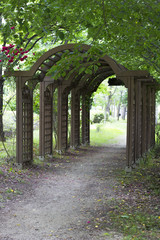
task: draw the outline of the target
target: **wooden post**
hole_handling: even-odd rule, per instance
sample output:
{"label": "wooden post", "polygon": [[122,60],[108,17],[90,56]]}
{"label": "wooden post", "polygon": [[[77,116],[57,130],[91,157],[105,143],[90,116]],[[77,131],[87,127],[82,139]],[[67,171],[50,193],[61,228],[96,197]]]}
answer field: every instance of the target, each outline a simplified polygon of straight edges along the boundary
{"label": "wooden post", "polygon": [[82,144],[89,144],[90,142],[90,116],[89,101],[89,97],[85,95],[82,95]]}
{"label": "wooden post", "polygon": [[142,87],[142,154],[146,153],[147,149],[147,89],[145,84],[143,82]]}
{"label": "wooden post", "polygon": [[151,145],[151,88],[149,85],[147,88],[147,151],[150,149]]}
{"label": "wooden post", "polygon": [[16,104],[17,132],[17,151],[16,149],[17,155],[17,160],[16,160],[18,164],[31,163],[33,160],[33,92],[28,86],[24,84],[26,82],[20,77],[19,77],[16,84],[17,84],[16,88],[17,94]]}
{"label": "wooden post", "polygon": [[76,93],[76,89],[72,89],[71,94],[71,146],[72,148],[76,148],[80,143],[80,98],[78,93]]}
{"label": "wooden post", "polygon": [[58,139],[57,145],[58,149],[58,152],[61,153],[62,149],[62,118],[61,120],[62,116],[62,106],[61,108],[62,104],[62,87],[60,84],[58,87],[58,137],[57,135]]}
{"label": "wooden post", "polygon": [[45,121],[44,106],[44,98],[45,84],[46,83],[42,82],[40,84],[40,117],[39,122],[40,120],[39,131],[39,155],[42,157],[46,156],[45,155]]}
{"label": "wooden post", "polygon": [[31,103],[30,114],[30,118],[31,116],[30,122],[31,126],[30,127],[31,141],[31,145],[29,144],[27,145],[30,145],[31,157],[31,159],[29,161],[30,163],[33,162],[33,88],[30,92],[31,94],[31,98],[30,99]]}
{"label": "wooden post", "polygon": [[142,81],[138,80],[136,82],[136,92],[135,90],[136,94],[136,127],[135,144],[135,152],[136,156],[135,154],[136,159],[137,159],[142,156],[142,95],[141,82]]}
{"label": "wooden post", "polygon": [[85,130],[86,124],[85,126],[86,120],[86,114],[85,101],[85,97],[86,96],[82,95],[82,144],[85,144]]}
{"label": "wooden post", "polygon": [[33,90],[32,90],[27,86],[25,85],[22,90],[22,106],[23,124],[23,130],[22,128],[23,134],[23,163],[27,162],[30,163],[33,161]]}
{"label": "wooden post", "polygon": [[90,145],[90,105],[88,102],[87,115],[87,137],[86,135],[87,139],[85,140],[87,140],[87,144]]}
{"label": "wooden post", "polygon": [[52,120],[53,110],[53,89],[52,85],[48,86],[46,90],[45,83],[46,82],[41,82],[40,85],[40,146],[39,144],[40,150],[40,155],[43,159],[46,153],[47,154],[52,154],[53,148],[52,132],[53,132],[52,126],[53,126]]}
{"label": "wooden post", "polygon": [[1,74],[2,74],[2,67],[0,67],[0,141],[5,141],[4,131],[3,126],[3,91],[4,83],[4,79]]}
{"label": "wooden post", "polygon": [[62,150],[66,150],[68,147],[68,95],[66,96],[62,96],[62,118],[61,116],[62,122]]}
{"label": "wooden post", "polygon": [[23,162],[23,122],[22,105],[22,81],[21,77],[18,77],[16,81],[16,161],[18,164],[22,164]]}
{"label": "wooden post", "polygon": [[135,125],[136,127],[135,120],[135,82],[134,77],[129,77],[128,80],[128,104],[127,121],[127,143],[126,150],[127,164],[127,168],[130,168],[135,162]]}
{"label": "wooden post", "polygon": [[155,89],[153,86],[151,89],[151,146],[154,146],[155,144]]}
{"label": "wooden post", "polygon": [[67,141],[68,135],[68,96],[64,95],[62,91],[62,85],[59,85],[58,88],[58,152],[60,153],[64,150],[66,150],[68,146],[67,145],[68,139]]}

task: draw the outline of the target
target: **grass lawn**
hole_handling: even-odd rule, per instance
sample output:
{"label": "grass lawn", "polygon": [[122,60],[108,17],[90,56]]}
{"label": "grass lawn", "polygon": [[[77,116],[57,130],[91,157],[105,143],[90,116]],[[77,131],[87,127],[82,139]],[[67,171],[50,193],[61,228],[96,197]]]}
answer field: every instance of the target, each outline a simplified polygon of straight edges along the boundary
{"label": "grass lawn", "polygon": [[91,125],[90,130],[90,142],[92,146],[100,146],[113,143],[117,143],[117,139],[116,138],[121,135],[125,135],[126,133],[126,122],[124,121],[121,121],[117,122],[108,122],[104,124],[95,124]]}
{"label": "grass lawn", "polygon": [[[90,133],[91,145],[94,146],[100,146],[117,142],[116,138],[121,135],[125,135],[126,133],[126,121],[119,120],[121,121],[109,122],[108,122],[104,124],[94,124],[90,125]],[[16,153],[16,141],[15,137],[12,136],[12,138],[7,138],[6,142],[2,143],[1,141],[0,143],[0,159],[11,157],[15,157]],[[39,154],[39,130],[34,130],[33,139],[34,144],[33,148],[34,156]],[[8,151],[8,155],[7,153]]]}

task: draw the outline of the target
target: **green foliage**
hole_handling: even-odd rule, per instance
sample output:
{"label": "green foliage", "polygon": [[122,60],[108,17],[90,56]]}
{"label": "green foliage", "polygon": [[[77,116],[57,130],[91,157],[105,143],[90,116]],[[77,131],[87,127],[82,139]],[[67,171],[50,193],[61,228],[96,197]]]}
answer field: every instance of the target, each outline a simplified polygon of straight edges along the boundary
{"label": "green foliage", "polygon": [[36,87],[36,89],[34,89],[33,94],[33,112],[39,114],[40,112],[40,104],[39,106],[40,102],[40,95],[39,84],[37,84]]}
{"label": "green foliage", "polygon": [[[41,40],[44,44],[48,42],[53,43],[61,42],[62,43],[68,42],[89,43],[95,48],[99,47],[102,51],[102,54],[106,53],[126,66],[132,69],[143,68],[148,69],[157,78],[160,69],[159,64],[159,60],[160,56],[158,51],[160,46],[159,38],[160,38],[159,24],[160,2],[157,0],[137,0],[133,2],[133,0],[124,1],[124,0],[105,1],[87,0],[89,1],[79,0],[57,0],[53,1],[51,0],[17,1],[5,0],[1,2],[0,11],[0,15],[3,20],[0,27],[0,41],[4,44],[15,43],[17,47],[19,46],[25,49],[31,49],[35,47],[35,44]],[[90,69],[85,70],[90,74]]]}
{"label": "green foliage", "polygon": [[100,84],[97,90],[93,95],[93,97],[96,101],[99,104],[97,105],[103,106],[104,104],[104,100],[106,99],[107,101],[107,96],[111,95],[112,97],[112,102],[115,102],[116,106],[117,105],[119,104],[119,100],[121,96],[121,91],[122,93],[122,103],[126,104],[127,102],[127,89],[123,86],[108,86],[108,79],[106,79]]}
{"label": "green foliage", "polygon": [[155,129],[155,136],[156,144],[158,144],[159,146],[160,142],[160,124],[156,124]]}
{"label": "green foliage", "polygon": [[156,103],[160,104],[160,91],[157,91],[156,94]]}
{"label": "green foliage", "polygon": [[9,161],[11,161],[15,158],[16,152],[16,140],[14,134],[12,135],[12,132],[11,134],[12,136],[11,137],[7,137],[5,142],[1,143],[3,142],[0,142],[0,146],[1,152],[0,159],[5,159]]}
{"label": "green foliage", "polygon": [[58,91],[57,88],[54,92],[53,97],[53,137],[54,135],[53,143],[53,147],[55,148],[57,147],[58,135]]}
{"label": "green foliage", "polygon": [[96,92],[92,94],[93,101],[92,106],[96,108],[99,106],[101,106],[104,113],[105,119],[103,120],[108,121],[110,117],[110,115],[112,115],[111,108],[113,111],[115,117],[115,110],[117,110],[119,106],[119,111],[122,104],[127,105],[127,89],[123,86],[108,86],[108,79],[106,79],[100,84]]}
{"label": "green foliage", "polygon": [[84,54],[81,47],[78,43],[73,50],[73,52],[71,52],[68,50],[63,53],[60,60],[54,65],[51,67],[47,74],[47,75],[52,76],[53,76],[54,79],[58,79],[61,77],[65,78],[67,80],[73,74],[80,74],[85,73],[89,75],[95,74],[97,70],[99,65],[98,60],[100,56],[100,52],[98,48],[92,47],[86,52]]}
{"label": "green foliage", "polygon": [[[118,210],[111,214],[111,220],[114,221],[114,222],[117,227],[119,231],[120,229],[125,236],[126,234],[126,237],[124,237],[124,240],[129,240],[133,239],[138,240],[146,239],[150,236],[149,240],[150,239],[156,239],[158,240],[158,236],[158,230],[160,226],[158,217],[141,212],[137,210],[137,211],[130,213],[127,208],[127,205],[125,209],[123,206],[123,215],[120,215],[121,211],[121,210],[119,207]],[[157,235],[157,237],[157,238],[151,238],[156,236],[154,235]],[[156,233],[157,231],[157,234],[156,234],[153,233]]]}
{"label": "green foliage", "polygon": [[95,114],[93,119],[93,123],[98,123],[102,122],[102,121],[104,118],[104,114],[102,113],[98,114]]}
{"label": "green foliage", "polygon": [[4,173],[0,168],[0,175],[4,175]]}

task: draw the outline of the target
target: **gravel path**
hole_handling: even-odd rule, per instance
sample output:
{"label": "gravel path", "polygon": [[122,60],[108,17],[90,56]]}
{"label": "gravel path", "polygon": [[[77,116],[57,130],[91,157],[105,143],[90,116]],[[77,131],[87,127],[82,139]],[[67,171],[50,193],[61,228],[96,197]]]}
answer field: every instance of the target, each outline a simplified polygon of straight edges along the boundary
{"label": "gravel path", "polygon": [[123,238],[123,236],[115,232],[110,232],[109,227],[109,217],[107,214],[110,210],[109,201],[117,197],[114,188],[117,183],[115,179],[115,174],[113,170],[125,167],[125,152],[124,139],[120,138],[121,144],[103,147],[91,147],[86,150],[85,148],[80,150],[81,154],[73,160],[63,161],[57,163],[53,162],[56,167],[51,170],[46,172],[30,192],[25,195],[18,201],[11,203],[10,206],[0,211],[0,240],[79,240],[119,240]]}

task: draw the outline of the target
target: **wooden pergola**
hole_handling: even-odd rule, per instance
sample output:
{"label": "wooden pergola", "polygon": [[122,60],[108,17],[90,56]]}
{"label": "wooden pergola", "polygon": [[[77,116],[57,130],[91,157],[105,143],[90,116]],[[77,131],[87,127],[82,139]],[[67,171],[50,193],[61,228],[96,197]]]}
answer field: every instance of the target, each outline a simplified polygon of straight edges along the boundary
{"label": "wooden pergola", "polygon": [[[33,162],[33,92],[37,83],[40,82],[40,142],[39,144],[40,156],[44,157],[47,154],[53,154],[53,146],[52,142],[53,136],[53,94],[56,88],[58,92],[58,137],[57,150],[61,152],[69,147],[67,142],[68,128],[68,94],[71,93],[71,139],[70,146],[75,148],[81,144],[89,144],[90,140],[90,98],[93,92],[97,90],[102,81],[110,76],[114,75],[117,77],[109,79],[109,85],[124,85],[128,90],[127,132],[126,157],[127,161],[125,165],[129,168],[155,144],[155,88],[156,82],[147,71],[140,71],[142,70],[133,71],[127,69],[108,56],[107,55],[100,57],[98,61],[99,65],[98,70],[90,75],[83,72],[79,73],[75,71],[66,79],[62,77],[57,80],[50,76],[46,76],[48,70],[60,60],[63,53],[67,51],[69,55],[74,51],[75,45],[72,44],[58,46],[52,49],[42,55],[29,71],[16,71],[12,73],[16,78],[17,104],[16,108],[17,114],[17,153],[16,160],[19,165]],[[80,143],[80,97],[82,100],[82,139]],[[82,55],[91,48],[87,45],[82,45],[79,50]],[[87,60],[84,56],[82,64],[86,64]]]}

